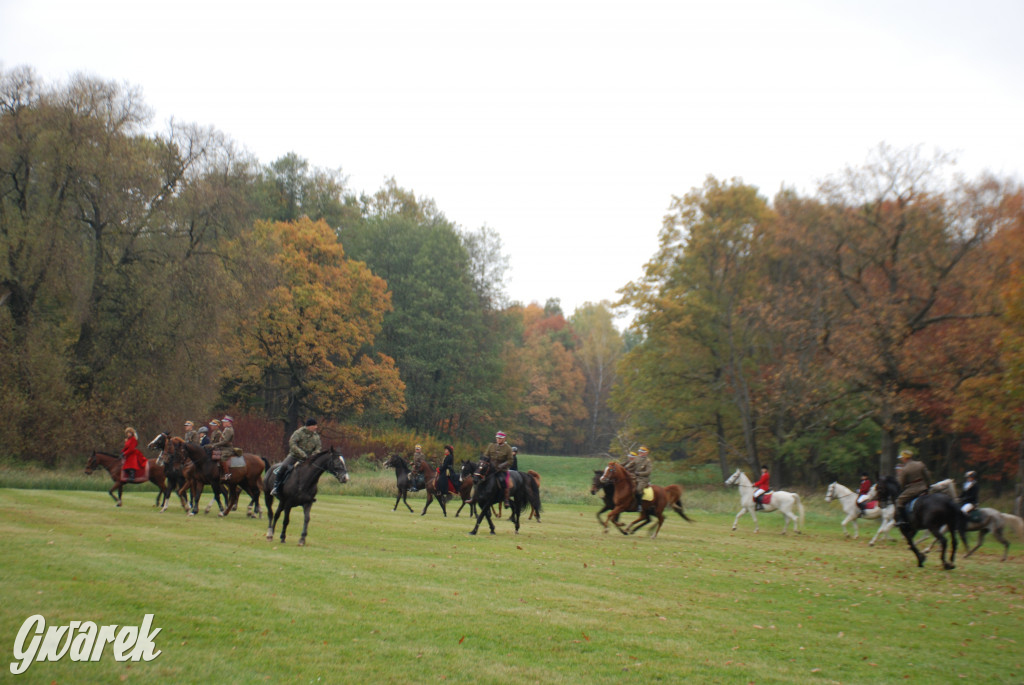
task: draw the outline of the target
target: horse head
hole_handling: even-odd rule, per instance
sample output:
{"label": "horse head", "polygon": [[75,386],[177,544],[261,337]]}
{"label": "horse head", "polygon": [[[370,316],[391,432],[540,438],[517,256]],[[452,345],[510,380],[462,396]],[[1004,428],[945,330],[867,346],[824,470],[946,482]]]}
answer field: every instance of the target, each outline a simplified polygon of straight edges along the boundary
{"label": "horse head", "polygon": [[170,435],[168,432],[161,432],[148,443],[147,448],[154,450],[164,450]]}
{"label": "horse head", "polygon": [[463,481],[468,477],[472,477],[474,470],[474,464],[468,460],[464,460],[461,465],[460,472],[460,477]]}
{"label": "horse head", "polygon": [[479,482],[486,478],[493,470],[493,466],[490,459],[486,457],[481,457],[473,474],[474,481]]}
{"label": "horse head", "polygon": [[405,463],[401,456],[395,453],[391,453],[388,457],[384,464],[385,468],[397,468],[400,464],[405,465]]}
{"label": "horse head", "polygon": [[600,481],[604,472],[603,470],[595,470],[590,491],[590,494],[593,495],[603,488],[604,484]]}
{"label": "horse head", "polygon": [[99,464],[96,451],[94,450],[88,460],[84,470],[85,475],[90,475],[95,469],[99,467]]}
{"label": "horse head", "polygon": [[339,447],[338,449],[333,446],[326,451],[333,457],[329,460],[325,469],[333,475],[339,482],[343,484],[349,481],[349,475],[347,469],[347,465]]}
{"label": "horse head", "polygon": [[725,482],[724,484],[728,486],[737,485],[742,481],[740,481],[742,473],[741,469],[738,468]]}
{"label": "horse head", "polygon": [[834,480],[828,487],[825,499],[826,502],[831,502],[837,495],[836,488],[837,484]]}
{"label": "horse head", "polygon": [[622,466],[616,462],[612,461],[607,465],[599,479],[600,483],[605,484],[615,481],[617,479],[618,475],[617,471],[622,469]]}

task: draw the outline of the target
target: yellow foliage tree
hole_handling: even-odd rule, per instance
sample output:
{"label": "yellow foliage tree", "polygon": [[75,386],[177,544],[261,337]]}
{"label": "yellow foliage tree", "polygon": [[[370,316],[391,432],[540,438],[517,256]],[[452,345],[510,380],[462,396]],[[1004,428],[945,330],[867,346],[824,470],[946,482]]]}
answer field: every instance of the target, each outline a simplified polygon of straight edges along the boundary
{"label": "yellow foliage tree", "polygon": [[252,232],[229,245],[228,252],[239,288],[236,300],[242,305],[234,335],[233,364],[222,381],[226,398],[248,406],[258,406],[285,423],[286,435],[296,428],[304,413],[350,420],[367,412],[398,418],[405,409],[404,387],[392,358],[367,353],[380,330],[385,312],[391,308],[387,284],[360,262],[347,259],[342,246],[326,222],[304,219],[283,223],[257,222]]}

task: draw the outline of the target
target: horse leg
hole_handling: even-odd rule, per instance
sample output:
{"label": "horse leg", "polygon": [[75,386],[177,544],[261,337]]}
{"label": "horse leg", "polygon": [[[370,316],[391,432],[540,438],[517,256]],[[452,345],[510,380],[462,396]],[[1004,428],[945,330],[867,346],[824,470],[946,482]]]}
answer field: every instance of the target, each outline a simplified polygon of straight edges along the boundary
{"label": "horse leg", "polygon": [[[982,544],[987,533],[987,529],[983,528],[978,531],[979,535],[977,544],[972,548],[965,553],[965,558],[971,556]],[[997,539],[1001,536],[997,535]],[[1004,542],[1007,546],[1008,548],[1008,544]],[[1005,561],[1005,555],[1004,558]]]}
{"label": "horse leg", "polygon": [[946,560],[947,544],[945,536],[942,532],[942,527],[937,527],[931,530],[933,534],[939,542],[941,547],[940,556],[944,569],[951,570],[955,568],[954,564],[951,562],[955,561],[956,541],[955,537],[952,538],[953,542],[953,548],[952,555],[949,561]]}
{"label": "horse leg", "polygon": [[407,500],[408,488],[402,492],[400,496],[401,496],[402,501],[405,505],[410,513],[414,513],[412,507],[408,504]]}
{"label": "horse leg", "polygon": [[924,554],[919,551],[914,542],[914,535],[916,532],[908,525],[904,525],[900,527],[901,534],[903,534],[910,548],[915,555],[918,561],[918,567],[922,567],[926,557]]}
{"label": "horse leg", "polygon": [[[108,494],[112,499],[117,507],[122,506],[121,497],[121,484],[115,481],[115,483],[108,492]],[[116,497],[114,494],[114,490],[118,490],[118,494]]]}
{"label": "horse leg", "polygon": [[228,516],[236,505],[239,493],[238,488],[235,483],[229,481],[228,489],[226,509],[222,510],[219,515],[221,518]]}
{"label": "horse leg", "polygon": [[[747,508],[745,505],[737,514],[734,520],[732,527],[733,531],[737,530],[738,521],[743,514],[747,512]],[[756,517],[751,509],[751,515],[754,519],[756,524]]]}
{"label": "horse leg", "polygon": [[312,502],[303,505],[304,515],[304,524],[300,539],[298,543],[299,547],[305,546],[310,516]]}
{"label": "horse leg", "polygon": [[[270,492],[265,492],[264,495],[266,508],[268,515],[268,522],[267,541],[273,541],[274,528],[276,524],[276,517],[273,510],[273,496],[268,493]],[[280,515],[280,509],[277,514]]]}
{"label": "horse leg", "polygon": [[446,497],[442,496],[438,499],[439,506],[441,507],[444,517],[447,517],[446,507],[445,502],[445,498]]}
{"label": "horse leg", "polygon": [[427,493],[426,502],[422,512],[421,511],[421,516],[425,515],[428,508],[434,499],[432,494],[428,488]]}
{"label": "horse leg", "polygon": [[286,538],[286,529],[289,524],[290,520],[290,515],[291,507],[289,507],[284,510],[284,518],[282,522],[282,532],[280,538],[280,542],[284,545]]}
{"label": "horse leg", "polygon": [[661,513],[657,513],[658,521],[656,526],[650,535],[651,539],[655,539],[664,521],[665,516]]}

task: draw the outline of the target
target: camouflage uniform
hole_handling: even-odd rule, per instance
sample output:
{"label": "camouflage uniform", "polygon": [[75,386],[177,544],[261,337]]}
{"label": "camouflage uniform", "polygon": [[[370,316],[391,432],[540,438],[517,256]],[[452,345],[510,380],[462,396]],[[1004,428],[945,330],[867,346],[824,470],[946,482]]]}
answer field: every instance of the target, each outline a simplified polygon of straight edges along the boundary
{"label": "camouflage uniform", "polygon": [[276,495],[278,490],[290,474],[294,467],[322,450],[322,444],[320,434],[305,425],[294,431],[289,440],[289,452],[286,458],[276,470],[275,483],[270,494]]}
{"label": "camouflage uniform", "polygon": [[652,461],[644,454],[640,454],[633,458],[628,459],[623,465],[624,469],[634,477],[636,484],[636,491],[638,496],[641,496],[643,492],[650,484],[650,480],[653,468]]}
{"label": "camouflage uniform", "polygon": [[513,457],[511,448],[506,442],[501,443],[493,443],[489,445],[485,451],[484,456],[490,460],[496,472],[506,472],[512,463]]}

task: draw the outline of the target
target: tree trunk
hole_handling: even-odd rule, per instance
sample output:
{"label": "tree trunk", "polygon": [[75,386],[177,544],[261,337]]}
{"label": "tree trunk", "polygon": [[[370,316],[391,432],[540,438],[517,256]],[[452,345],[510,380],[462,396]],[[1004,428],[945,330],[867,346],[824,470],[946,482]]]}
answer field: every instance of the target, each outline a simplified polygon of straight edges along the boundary
{"label": "tree trunk", "polygon": [[731,474],[727,460],[727,455],[723,421],[720,413],[716,412],[716,434],[718,446],[718,455],[723,481],[727,479]]}

